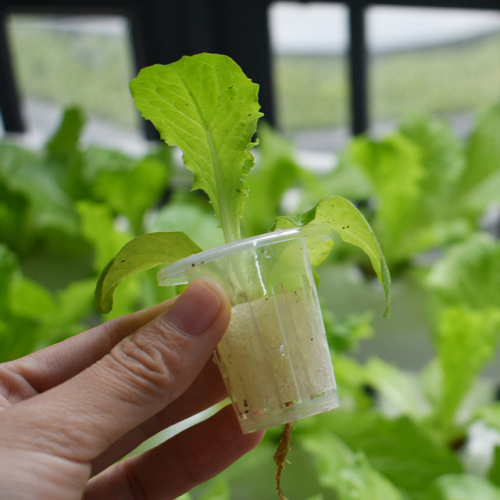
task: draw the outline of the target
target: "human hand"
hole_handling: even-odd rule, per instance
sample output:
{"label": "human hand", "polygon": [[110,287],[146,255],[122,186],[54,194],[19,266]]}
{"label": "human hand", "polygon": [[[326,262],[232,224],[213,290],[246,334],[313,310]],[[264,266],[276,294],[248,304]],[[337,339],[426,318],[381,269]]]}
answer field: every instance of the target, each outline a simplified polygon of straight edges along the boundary
{"label": "human hand", "polygon": [[211,418],[181,433],[153,449],[117,462],[146,439],[159,431],[213,405],[227,395],[217,368],[212,359],[212,352],[226,329],[230,318],[230,308],[224,292],[210,280],[202,278],[191,285],[178,297],[149,309],[116,319],[23,358],[0,365],[0,498],[13,499],[173,499],[216,474],[259,443],[263,433],[242,435],[233,408],[226,407]]}

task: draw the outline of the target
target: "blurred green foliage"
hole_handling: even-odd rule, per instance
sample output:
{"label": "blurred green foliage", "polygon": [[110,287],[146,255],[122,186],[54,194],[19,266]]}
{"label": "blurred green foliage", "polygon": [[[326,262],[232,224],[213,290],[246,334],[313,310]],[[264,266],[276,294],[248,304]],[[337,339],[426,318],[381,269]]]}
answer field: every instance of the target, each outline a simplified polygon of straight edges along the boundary
{"label": "blurred green foliage", "polygon": [[[421,372],[412,373],[376,356],[362,363],[353,355],[365,339],[378,334],[372,324],[373,317],[383,312],[368,307],[358,314],[346,314],[330,306],[327,294],[321,297],[342,405],[338,410],[296,422],[289,467],[283,473],[282,488],[290,499],[329,500],[441,500],[500,499],[500,448],[493,445],[480,458],[471,455],[472,429],[480,425],[492,432],[500,432],[500,411],[494,388],[482,375],[484,367],[496,356],[500,333],[500,244],[497,233],[483,223],[500,205],[500,106],[493,106],[478,118],[474,131],[465,141],[456,137],[445,124],[431,117],[412,116],[396,132],[377,141],[368,137],[353,138],[330,171],[314,175],[300,163],[292,145],[268,126],[260,127],[256,165],[247,178],[252,193],[245,208],[242,225],[245,237],[270,230],[277,215],[298,213],[330,194],[344,195],[357,204],[375,229],[396,284],[409,275],[424,292],[428,317],[424,318],[434,355]],[[136,159],[113,150],[81,146],[79,140],[85,117],[76,109],[68,109],[59,128],[41,151],[33,151],[5,140],[0,146],[0,359],[15,358],[74,334],[104,319],[95,308],[93,294],[99,272],[128,240],[146,232],[183,230],[202,248],[211,248],[224,240],[204,196],[174,181],[178,166],[171,149],[156,144],[149,153]],[[205,500],[275,498],[273,453],[281,430],[272,428],[261,445],[216,478],[181,498]],[[174,292],[156,286],[154,271],[119,284],[113,316],[153,304]],[[356,270],[359,288],[380,294],[363,253],[339,242],[325,266]],[[343,283],[327,283],[326,290]],[[297,195],[290,205],[289,193]]]}

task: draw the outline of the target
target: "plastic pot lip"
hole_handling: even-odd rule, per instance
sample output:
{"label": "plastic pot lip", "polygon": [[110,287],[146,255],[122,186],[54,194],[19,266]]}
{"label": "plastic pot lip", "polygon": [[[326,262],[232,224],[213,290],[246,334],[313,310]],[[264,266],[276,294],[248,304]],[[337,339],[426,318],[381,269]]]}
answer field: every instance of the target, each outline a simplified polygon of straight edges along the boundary
{"label": "plastic pot lip", "polygon": [[258,248],[280,242],[296,239],[309,237],[320,238],[321,242],[333,238],[331,228],[323,224],[312,224],[314,225],[305,226],[298,228],[281,229],[228,243],[208,250],[197,253],[182,259],[160,270],[157,275],[158,283],[161,286],[167,278],[183,273],[192,268],[198,266],[215,261],[226,256]]}

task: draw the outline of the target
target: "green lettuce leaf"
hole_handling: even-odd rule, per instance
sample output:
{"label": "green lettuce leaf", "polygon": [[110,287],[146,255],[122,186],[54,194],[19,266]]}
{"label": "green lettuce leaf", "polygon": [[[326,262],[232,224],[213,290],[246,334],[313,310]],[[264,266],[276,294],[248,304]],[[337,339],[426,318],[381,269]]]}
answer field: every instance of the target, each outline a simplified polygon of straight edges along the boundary
{"label": "green lettuce leaf", "polygon": [[364,367],[366,380],[366,384],[376,390],[378,395],[391,405],[391,408],[402,414],[411,415],[415,418],[421,418],[428,414],[430,410],[429,404],[419,390],[416,380],[409,373],[403,372],[396,367],[378,358],[372,357]]}
{"label": "green lettuce leaf", "polygon": [[385,138],[381,141],[375,141],[365,137],[356,138],[350,143],[349,154],[352,163],[361,169],[370,182],[375,195],[376,211],[373,222],[373,226],[383,244],[390,262],[401,260],[426,246],[420,240],[422,234],[414,228],[421,225],[421,215],[420,206],[423,195],[423,183],[427,175],[422,162],[421,152],[416,144],[401,134],[395,134]]}
{"label": "green lettuce leaf", "polygon": [[493,358],[500,340],[500,244],[489,236],[484,234],[478,234],[464,242],[451,248],[434,267],[427,280],[428,287],[435,295],[439,306],[436,323],[433,331],[442,381],[441,392],[437,407],[437,415],[444,431],[450,431],[456,414],[473,383],[487,362]]}
{"label": "green lettuce leaf", "polygon": [[497,486],[500,486],[500,446],[497,445],[494,450],[492,464],[489,472],[488,477],[491,482]]}
{"label": "green lettuce leaf", "polygon": [[65,110],[59,127],[54,134],[49,140],[46,145],[46,149],[50,156],[59,159],[74,153],[78,148],[80,138],[85,122],[85,118],[81,110],[76,107],[70,107]]}
{"label": "green lettuce leaf", "polygon": [[461,475],[451,474],[440,477],[431,488],[424,500],[500,500],[500,489],[481,477],[464,474]]}
{"label": "green lettuce leaf", "polygon": [[498,138],[500,131],[500,104],[489,108],[479,119],[467,144],[466,155],[466,167],[459,181],[456,195],[457,199],[464,198],[479,214],[491,203],[498,203],[500,186],[500,171],[498,167],[500,163],[500,145]]}
{"label": "green lettuce leaf", "polygon": [[228,485],[223,479],[219,479],[214,481],[214,483],[209,490],[205,492],[200,496],[200,500],[230,500],[231,495],[230,494],[230,490]]}
{"label": "green lettuce leaf", "polygon": [[[250,153],[258,119],[262,116],[257,98],[258,86],[250,81],[235,62],[228,57],[214,54],[198,54],[165,66],[156,65],[143,69],[130,85],[136,106],[144,117],[153,123],[166,143],[182,150],[185,164],[194,174],[193,189],[202,189],[208,196],[216,215],[219,219],[226,243],[241,238],[240,219],[244,197],[247,193],[246,176],[253,165],[253,157]],[[387,266],[377,241],[367,222],[359,211],[345,199],[338,197],[330,197],[322,202],[311,212],[301,217],[299,223],[292,218],[278,219],[277,228],[301,225],[326,225],[339,232],[345,241],[361,248],[369,257],[386,296],[386,315],[390,307],[390,278]],[[129,242],[134,251],[134,260],[127,259],[127,271],[119,271],[120,280],[133,272],[144,269],[148,256],[139,257],[142,243]],[[316,265],[324,260],[330,252],[333,242],[320,242],[318,238],[311,237],[313,241],[310,247],[312,264]],[[112,278],[104,293],[100,290],[113,268],[111,263],[102,273],[98,288],[98,295],[101,306],[103,296],[106,303],[103,310],[107,310],[111,305],[111,296],[117,280]],[[168,257],[164,252],[166,246],[157,252],[163,263],[171,262],[196,252],[191,248],[189,254],[172,252]],[[148,250],[150,254],[154,253],[152,244]],[[132,269],[132,264],[137,265],[137,269]]]}
{"label": "green lettuce leaf", "polygon": [[14,277],[19,265],[17,258],[13,252],[4,244],[0,243],[0,281],[2,285],[0,288],[0,318],[5,316],[9,310],[11,289]]}
{"label": "green lettuce leaf", "polygon": [[401,500],[405,498],[392,483],[375,469],[371,465],[365,456],[361,453],[356,453],[349,449],[340,439],[333,435],[325,432],[321,432],[314,435],[305,437],[302,441],[303,447],[318,459],[319,482],[335,491],[339,500],[348,500],[354,498],[361,500]]}
{"label": "green lettuce leaf", "polygon": [[[362,214],[351,202],[340,196],[331,196],[321,201],[316,207],[307,212],[294,216],[281,216],[276,219],[276,229],[294,227],[302,227],[318,225],[325,225],[338,233],[345,242],[358,247],[367,255],[378,278],[383,287],[386,299],[386,306],[385,315],[389,315],[391,302],[390,275],[386,261],[376,237],[367,221]],[[326,259],[333,245],[333,240],[323,243],[308,244],[309,257],[313,266],[319,265]]]}
{"label": "green lettuce leaf", "polygon": [[60,184],[58,177],[49,167],[42,156],[31,151],[9,144],[0,144],[0,195],[5,188],[5,196],[10,198],[10,202],[15,202],[17,211],[23,204],[20,199],[24,198],[25,211],[23,225],[17,228],[15,236],[23,238],[25,231],[47,240],[50,239],[51,232],[56,232],[58,236],[67,236],[74,237],[78,226],[76,213],[71,199]]}
{"label": "green lettuce leaf", "polygon": [[[476,412],[475,417],[480,418],[486,425],[495,429],[500,432],[500,404],[499,400],[494,402],[483,406],[479,408]],[[500,481],[500,475],[499,478]]]}
{"label": "green lettuce leaf", "polygon": [[[259,124],[258,134],[259,140],[256,166],[250,172],[247,179],[250,195],[245,202],[242,220],[242,229],[245,236],[252,236],[268,232],[273,225],[277,216],[282,212],[284,195],[292,188],[300,189],[301,203],[311,205],[326,196],[329,192],[324,190],[324,185],[317,174],[297,164],[295,149],[291,141],[264,122]],[[297,211],[303,207],[295,207]]]}
{"label": "green lettuce leaf", "polygon": [[132,235],[128,232],[118,230],[114,218],[112,211],[107,205],[90,201],[82,201],[75,204],[80,217],[80,227],[81,233],[86,240],[91,243],[94,251],[94,259],[93,266],[95,270],[99,272],[122,247],[131,239]]}
{"label": "green lettuce leaf", "polygon": [[401,126],[401,134],[418,147],[420,153],[421,161],[426,173],[422,180],[423,194],[421,208],[427,214],[432,215],[432,211],[444,211],[456,214],[456,207],[443,203],[443,197],[446,201],[453,194],[453,189],[465,167],[464,148],[463,141],[456,136],[447,122],[431,116],[421,115],[414,115],[404,120]]}
{"label": "green lettuce leaf", "polygon": [[17,316],[29,319],[35,322],[43,321],[51,314],[55,312],[59,313],[56,301],[52,293],[42,285],[34,281],[23,276],[19,276],[13,283],[10,293],[9,302],[10,300],[10,311]]}
{"label": "green lettuce leaf", "polygon": [[478,234],[451,248],[446,254],[433,268],[428,277],[427,284],[444,305],[462,305],[470,308],[477,309],[500,306],[500,244],[488,235],[484,234]]}
{"label": "green lettuce leaf", "polygon": [[254,159],[249,150],[253,147],[252,138],[255,133],[258,119],[262,116],[258,102],[258,86],[250,81],[235,62],[230,57],[214,54],[198,54],[165,66],[155,65],[142,69],[137,77],[130,84],[136,107],[141,111],[143,117],[151,121],[167,144],[179,147],[182,151],[185,164],[194,174],[193,189],[201,189],[206,192],[223,229],[226,243],[240,238],[239,221],[246,189],[245,176],[253,165]]}
{"label": "green lettuce leaf", "polygon": [[471,310],[465,307],[450,306],[442,312],[435,336],[436,347],[439,361],[442,372],[442,391],[437,408],[438,415],[442,428],[445,432],[449,431],[457,411],[476,378],[485,364],[493,358],[500,338],[500,308],[490,308],[478,311]]}
{"label": "green lettuce leaf", "polygon": [[125,171],[112,171],[108,170],[101,173],[96,180],[94,187],[95,194],[99,199],[106,200],[108,205],[114,209],[116,213],[125,215],[128,219],[136,234],[143,232],[143,221],[146,211],[154,206],[166,190],[167,172],[164,165],[154,158],[146,157],[134,165],[132,169]]}
{"label": "green lettuce leaf", "polygon": [[445,444],[438,442],[432,434],[418,422],[407,416],[390,418],[372,411],[356,412],[338,410],[333,414],[326,413],[313,418],[308,422],[304,435],[300,435],[300,428],[296,430],[297,439],[315,439],[319,434],[318,429],[325,433],[336,435],[355,453],[362,453],[376,471],[381,474],[400,490],[406,492],[409,498],[422,498],[430,484],[441,475],[462,472],[462,467],[459,460]]}
{"label": "green lettuce leaf", "polygon": [[182,232],[174,232],[170,233],[148,233],[131,240],[120,251],[108,264],[101,275],[96,288],[96,298],[99,309],[104,313],[111,312],[113,301],[113,291],[120,281],[137,272],[153,268],[160,264],[169,264],[193,254],[202,251],[197,245]]}
{"label": "green lettuce leaf", "polygon": [[149,225],[150,232],[169,232],[182,231],[190,238],[196,241],[201,248],[213,248],[222,245],[225,241],[221,230],[218,226],[218,222],[212,211],[207,207],[206,200],[201,198],[194,193],[181,193],[177,192],[171,198],[167,204],[155,213]]}
{"label": "green lettuce leaf", "polygon": [[95,288],[95,279],[92,278],[79,281],[74,281],[54,295],[55,307],[44,314],[38,329],[38,341],[36,347],[38,349],[62,340],[72,335],[75,335],[89,327],[87,322],[89,315],[95,312],[94,292]]}

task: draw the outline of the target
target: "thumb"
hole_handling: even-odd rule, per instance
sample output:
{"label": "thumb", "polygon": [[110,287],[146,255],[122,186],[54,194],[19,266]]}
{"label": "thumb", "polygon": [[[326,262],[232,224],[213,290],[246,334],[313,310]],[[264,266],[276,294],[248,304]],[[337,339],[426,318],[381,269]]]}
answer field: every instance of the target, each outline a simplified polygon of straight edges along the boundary
{"label": "thumb", "polygon": [[38,406],[38,411],[28,412],[35,415],[46,414],[41,427],[39,419],[36,426],[38,438],[46,434],[43,443],[51,448],[48,452],[72,459],[86,462],[95,458],[119,438],[154,415],[178,397],[190,386],[209,358],[228,325],[230,316],[229,302],[221,287],[211,280],[202,278],[191,285],[180,295],[171,308],[116,345],[108,354],[87,369],[66,382],[17,406],[32,404]]}

